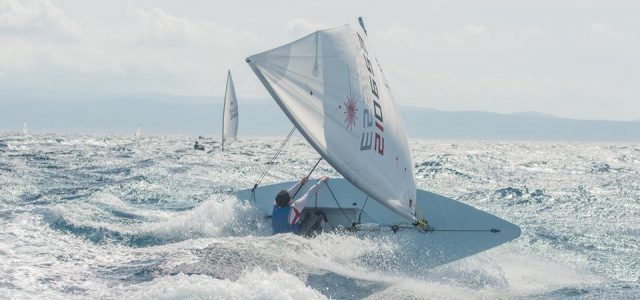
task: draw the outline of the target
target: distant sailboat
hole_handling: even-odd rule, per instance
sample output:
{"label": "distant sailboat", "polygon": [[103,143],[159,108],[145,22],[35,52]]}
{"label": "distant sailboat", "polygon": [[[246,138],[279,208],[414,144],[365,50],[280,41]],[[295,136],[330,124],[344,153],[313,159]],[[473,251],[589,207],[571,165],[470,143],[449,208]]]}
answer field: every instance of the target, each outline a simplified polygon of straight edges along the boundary
{"label": "distant sailboat", "polygon": [[143,128],[139,127],[136,129],[135,136],[134,134],[135,138],[141,138],[142,136],[142,129]]}
{"label": "distant sailboat", "polygon": [[230,71],[229,69],[227,80],[225,95],[223,107],[223,117],[222,128],[221,143],[222,151],[224,151],[225,142],[231,142],[237,140],[238,116],[238,109],[235,89]]}
{"label": "distant sailboat", "polygon": [[30,135],[29,134],[29,130],[26,122],[24,122],[23,125],[22,134],[26,136]]}

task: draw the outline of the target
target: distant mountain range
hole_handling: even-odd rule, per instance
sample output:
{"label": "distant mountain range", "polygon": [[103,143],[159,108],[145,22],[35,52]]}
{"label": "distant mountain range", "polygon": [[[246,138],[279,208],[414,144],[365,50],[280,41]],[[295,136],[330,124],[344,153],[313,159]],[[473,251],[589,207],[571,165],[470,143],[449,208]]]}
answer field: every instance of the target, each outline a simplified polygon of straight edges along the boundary
{"label": "distant mountain range", "polygon": [[[0,104],[0,131],[21,131],[24,121],[34,133],[54,132],[134,134],[137,127],[142,127],[143,133],[160,134],[178,134],[216,136],[220,134],[222,107],[222,98],[202,97],[181,97],[162,95],[140,95],[96,98],[79,100],[3,100]],[[640,142],[640,121],[610,121],[565,119],[535,112],[525,112],[506,114],[476,111],[442,111],[426,108],[400,107],[410,138],[514,140],[581,141],[601,141]],[[247,100],[239,99],[239,136],[284,136],[293,126],[272,100]]]}
{"label": "distant mountain range", "polygon": [[640,142],[640,121],[627,121],[579,120],[561,118],[549,115],[530,112],[507,114],[473,111],[448,112],[415,108],[411,109],[401,108],[410,137],[449,139],[479,139],[502,140],[536,140],[559,141],[601,141]]}

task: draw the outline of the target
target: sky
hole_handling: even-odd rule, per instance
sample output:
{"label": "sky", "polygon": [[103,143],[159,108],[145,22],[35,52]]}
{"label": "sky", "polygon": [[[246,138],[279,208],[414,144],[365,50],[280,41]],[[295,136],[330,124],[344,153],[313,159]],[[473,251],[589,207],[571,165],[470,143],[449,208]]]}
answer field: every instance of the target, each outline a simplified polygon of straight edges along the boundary
{"label": "sky", "polygon": [[393,89],[398,104],[452,111],[473,110],[507,113],[533,111],[567,118],[610,120],[640,120],[640,1],[427,1],[355,1],[333,0],[256,1],[154,0],[125,1],[45,0],[0,0],[0,118],[2,102],[28,99],[51,100],[78,99],[93,100],[101,95],[165,94],[220,97],[224,93],[227,70],[231,69],[239,98],[269,100],[269,96],[244,61],[247,56],[279,46],[319,29],[355,22],[358,16],[364,17],[372,45]]}

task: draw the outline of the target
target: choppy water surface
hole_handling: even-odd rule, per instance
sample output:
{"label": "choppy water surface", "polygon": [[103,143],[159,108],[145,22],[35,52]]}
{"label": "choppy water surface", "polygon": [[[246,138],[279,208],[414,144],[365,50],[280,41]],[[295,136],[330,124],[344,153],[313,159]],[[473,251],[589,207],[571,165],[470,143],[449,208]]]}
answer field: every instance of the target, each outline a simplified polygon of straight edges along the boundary
{"label": "choppy water surface", "polygon": [[[412,235],[365,234],[325,234],[312,240],[289,235],[270,236],[269,224],[251,204],[237,202],[234,192],[251,187],[282,140],[269,138],[241,139],[221,155],[218,143],[206,141],[207,152],[191,150],[193,139],[185,137],[60,136],[56,135],[14,136],[0,134],[0,298],[147,298],[294,299],[357,298],[380,299],[448,298],[640,298],[640,145],[628,144],[438,141],[411,141],[419,188],[446,195],[511,221],[522,227],[522,236],[516,241],[466,259],[433,269],[421,268],[419,259],[409,260],[411,265],[398,264],[394,258],[404,254]],[[318,156],[300,137],[291,142],[266,179],[265,184],[291,180],[306,174]],[[324,161],[313,174],[339,176]]]}

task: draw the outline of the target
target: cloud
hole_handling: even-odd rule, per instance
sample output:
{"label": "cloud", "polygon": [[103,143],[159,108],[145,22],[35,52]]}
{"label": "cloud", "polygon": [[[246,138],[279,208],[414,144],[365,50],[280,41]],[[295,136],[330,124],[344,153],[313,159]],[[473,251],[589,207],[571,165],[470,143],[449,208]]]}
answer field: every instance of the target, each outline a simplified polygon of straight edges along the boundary
{"label": "cloud", "polygon": [[544,34],[544,31],[541,29],[537,27],[533,26],[528,26],[527,28],[526,26],[526,31],[531,34],[540,36]]}
{"label": "cloud", "polygon": [[408,27],[399,25],[393,25],[389,27],[378,32],[373,33],[377,39],[381,40],[381,42],[392,44],[396,47],[415,47],[416,45],[417,36],[416,31]]}
{"label": "cloud", "polygon": [[466,46],[468,42],[475,38],[477,38],[488,35],[489,31],[485,26],[474,24],[467,24],[460,29],[450,32],[444,34],[444,40],[448,43],[455,46]]}
{"label": "cloud", "polygon": [[0,0],[0,36],[12,35],[19,36],[59,37],[70,38],[76,37],[80,31],[80,26],[65,15],[64,11],[47,0]]}
{"label": "cloud", "polygon": [[130,9],[129,14],[134,20],[131,30],[131,38],[136,43],[147,46],[183,46],[189,44],[214,44],[218,46],[229,47],[235,46],[247,42],[254,42],[258,40],[256,36],[250,32],[236,30],[230,27],[219,25],[208,21],[171,15],[160,8],[153,8],[151,9]]}
{"label": "cloud", "polygon": [[309,34],[318,30],[324,29],[328,27],[321,23],[311,21],[307,19],[300,17],[292,19],[287,23],[286,27],[289,34],[292,38],[298,38]]}
{"label": "cloud", "polygon": [[462,38],[456,35],[445,35],[445,41],[450,44],[457,46],[465,46],[466,44],[465,40]]}
{"label": "cloud", "polygon": [[[75,50],[81,45],[82,29],[77,23],[66,15],[64,11],[47,0],[0,0],[0,70],[7,74],[31,72],[45,66],[63,65],[67,62],[77,62],[79,58]],[[78,64],[74,63],[71,69],[77,68]]]}
{"label": "cloud", "polygon": [[487,34],[488,31],[487,31],[486,27],[480,25],[470,24],[469,25],[465,25],[461,31],[467,35],[483,35]]}
{"label": "cloud", "polygon": [[1,47],[0,48],[0,71],[9,72],[25,72],[34,69],[37,63],[33,58],[32,49],[30,44],[15,38],[0,38]]}
{"label": "cloud", "polygon": [[593,34],[599,36],[603,36],[615,38],[622,38],[626,37],[626,34],[617,31],[611,26],[605,24],[599,23],[595,23],[591,24],[591,30]]}
{"label": "cloud", "polygon": [[[212,85],[211,80],[217,76],[217,71],[244,66],[244,54],[257,44],[258,37],[252,32],[221,25],[202,19],[177,16],[160,8],[141,9],[124,6],[119,13],[125,18],[106,26],[89,17],[74,19],[67,15],[64,10],[47,0],[0,0],[0,74],[5,85],[26,86],[35,90],[47,87],[62,90],[91,89],[114,92],[147,91],[182,94],[208,94],[213,89],[224,89],[224,79],[219,79],[220,85]],[[242,79],[241,72],[235,79]],[[219,72],[222,77],[226,72]]]}

